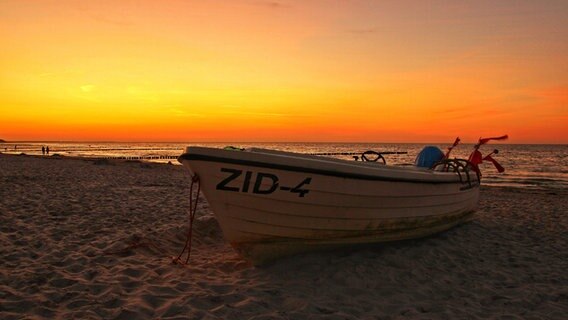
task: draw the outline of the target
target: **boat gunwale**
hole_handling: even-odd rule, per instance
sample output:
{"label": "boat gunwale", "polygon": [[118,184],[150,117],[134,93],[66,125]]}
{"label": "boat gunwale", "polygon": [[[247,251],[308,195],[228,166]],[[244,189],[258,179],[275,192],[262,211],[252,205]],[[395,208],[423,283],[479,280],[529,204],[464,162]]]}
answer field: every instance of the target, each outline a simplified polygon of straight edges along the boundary
{"label": "boat gunwale", "polygon": [[[224,163],[272,169],[285,171],[307,173],[348,179],[372,181],[382,181],[411,183],[428,184],[457,184],[461,185],[468,184],[458,180],[458,174],[453,172],[444,176],[443,178],[451,177],[453,180],[442,180],[384,176],[367,174],[317,168],[305,166],[271,163],[263,161],[246,159],[241,159],[234,157],[221,156],[190,152],[186,152],[178,157],[178,161],[183,164],[184,161],[199,161]],[[326,159],[319,159],[295,158],[289,155],[289,158],[293,159],[315,161],[326,161]],[[276,158],[282,158],[286,156],[264,153],[255,153]],[[219,149],[211,148],[193,147],[196,148],[210,150],[230,152],[238,152]],[[418,171],[417,169],[416,173],[426,173],[429,171]],[[412,169],[407,169],[403,172],[411,172]],[[438,172],[431,171],[433,174]],[[372,166],[367,168],[373,169]],[[438,174],[437,178],[441,178]]]}

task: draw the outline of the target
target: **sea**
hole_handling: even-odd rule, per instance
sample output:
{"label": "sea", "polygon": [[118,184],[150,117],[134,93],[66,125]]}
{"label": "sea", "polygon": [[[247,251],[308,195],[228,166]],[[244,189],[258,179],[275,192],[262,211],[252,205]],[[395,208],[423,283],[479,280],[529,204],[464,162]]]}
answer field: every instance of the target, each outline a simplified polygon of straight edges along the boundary
{"label": "sea", "polygon": [[[120,142],[12,142],[8,143],[0,143],[0,153],[16,154],[42,155],[42,147],[49,147],[49,156],[67,156],[89,158],[127,159],[153,162],[179,164],[176,159],[181,155],[187,146],[202,146],[220,148],[231,146],[239,148],[255,147],[302,153],[362,153],[369,150],[380,152],[407,152],[403,154],[388,154],[384,156],[388,165],[412,164],[420,151],[426,146],[436,146],[445,152],[449,146],[438,143],[283,143],[196,143],[186,142],[182,143]],[[539,145],[490,143],[482,146],[480,150],[484,156],[497,149],[498,153],[491,156],[505,168],[505,172],[499,174],[491,162],[486,161],[481,164],[482,176],[482,185],[554,191],[555,190],[568,190],[568,145]],[[451,158],[463,158],[467,159],[473,148],[473,144],[460,144],[452,151]],[[333,155],[333,157],[354,160],[353,155]]]}

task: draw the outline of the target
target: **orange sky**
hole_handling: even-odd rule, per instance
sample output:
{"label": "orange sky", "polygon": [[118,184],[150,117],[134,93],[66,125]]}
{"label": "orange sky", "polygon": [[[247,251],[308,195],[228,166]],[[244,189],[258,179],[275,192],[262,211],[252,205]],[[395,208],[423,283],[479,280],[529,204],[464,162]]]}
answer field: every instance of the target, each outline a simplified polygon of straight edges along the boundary
{"label": "orange sky", "polygon": [[224,1],[47,1],[6,0],[0,1],[0,139],[13,140],[217,141],[302,141],[451,142],[458,134],[464,142],[473,142],[480,136],[510,135],[509,143],[568,143],[568,2],[564,0],[442,1],[409,0],[405,1],[264,1],[260,0]]}

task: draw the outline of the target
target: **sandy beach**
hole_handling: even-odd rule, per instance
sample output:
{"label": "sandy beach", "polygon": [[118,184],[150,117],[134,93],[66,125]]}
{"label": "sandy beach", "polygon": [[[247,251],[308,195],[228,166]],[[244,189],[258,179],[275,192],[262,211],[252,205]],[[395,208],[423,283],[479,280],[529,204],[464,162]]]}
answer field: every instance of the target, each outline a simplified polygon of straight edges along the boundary
{"label": "sandy beach", "polygon": [[427,238],[339,251],[307,254],[286,258],[266,267],[256,268],[240,258],[225,241],[206,200],[200,199],[194,230],[193,250],[189,265],[173,264],[172,259],[185,246],[190,176],[181,166],[136,162],[5,155],[0,155],[0,318],[7,319],[325,319],[567,319],[568,312],[568,190],[551,192],[530,190],[482,187],[479,210],[472,221],[444,233]]}

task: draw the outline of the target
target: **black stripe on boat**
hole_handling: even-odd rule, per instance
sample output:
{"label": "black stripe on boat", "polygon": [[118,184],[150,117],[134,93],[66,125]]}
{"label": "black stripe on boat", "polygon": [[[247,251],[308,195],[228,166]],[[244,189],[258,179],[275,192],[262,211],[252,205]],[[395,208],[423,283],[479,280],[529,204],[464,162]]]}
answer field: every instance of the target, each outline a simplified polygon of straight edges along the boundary
{"label": "black stripe on boat", "polygon": [[375,181],[384,181],[397,182],[414,183],[437,184],[452,184],[461,183],[458,181],[439,181],[415,179],[396,178],[384,177],[369,175],[321,169],[287,165],[278,164],[249,160],[212,156],[199,154],[185,153],[178,157],[178,161],[188,160],[214,162],[225,163],[248,166],[258,167],[279,170],[297,172],[308,173],[329,176],[352,179]]}

